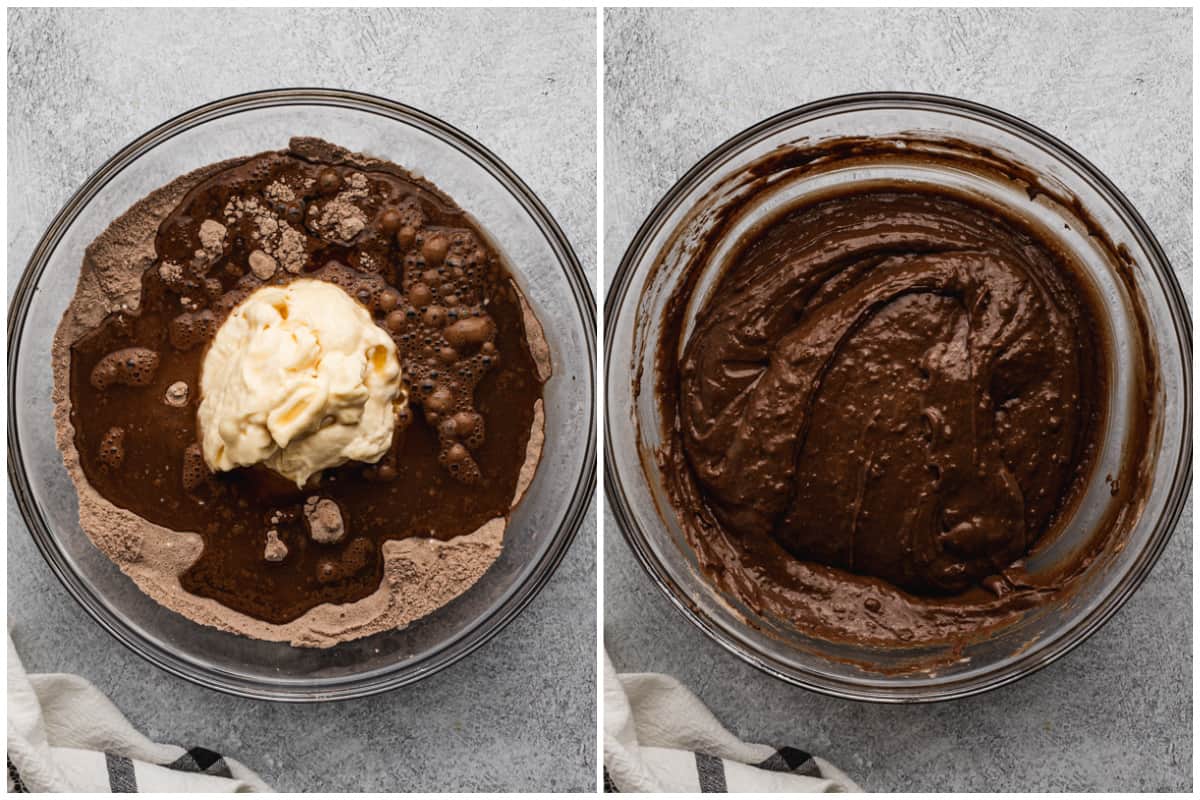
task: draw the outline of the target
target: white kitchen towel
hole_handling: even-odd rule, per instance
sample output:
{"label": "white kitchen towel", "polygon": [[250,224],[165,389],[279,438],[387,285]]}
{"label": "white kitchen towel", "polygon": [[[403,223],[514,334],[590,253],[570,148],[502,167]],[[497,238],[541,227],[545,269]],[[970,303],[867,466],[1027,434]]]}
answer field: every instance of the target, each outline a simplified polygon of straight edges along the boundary
{"label": "white kitchen towel", "polygon": [[226,792],[272,791],[257,775],[242,764],[206,749],[154,743],[134,729],[107,697],[83,678],[67,674],[27,674],[9,637],[8,644],[8,697],[7,722],[8,791],[49,792]]}
{"label": "white kitchen towel", "polygon": [[606,652],[604,687],[604,750],[606,791],[636,792],[862,792],[852,780],[828,762],[796,748],[744,743],[722,726],[697,697],[673,677],[653,673],[617,674]]}

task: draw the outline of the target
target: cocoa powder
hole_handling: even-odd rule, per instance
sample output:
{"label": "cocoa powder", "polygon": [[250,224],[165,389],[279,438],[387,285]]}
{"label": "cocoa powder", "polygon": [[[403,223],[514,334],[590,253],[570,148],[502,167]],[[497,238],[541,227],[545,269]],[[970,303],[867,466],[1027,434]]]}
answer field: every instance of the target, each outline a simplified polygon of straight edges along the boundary
{"label": "cocoa powder", "polygon": [[[353,603],[320,605],[287,624],[271,624],[237,612],[215,601],[184,591],[178,578],[199,558],[204,544],[199,534],[158,526],[105,500],[90,486],[80,466],[70,415],[69,375],[72,343],[114,311],[138,308],[142,273],[157,261],[153,243],[159,225],[189,190],[211,175],[239,163],[240,159],[210,165],[178,178],[148,195],[115,220],[86,250],[76,291],[57,331],[52,348],[54,417],[59,449],[79,496],[80,524],[96,546],[146,593],[160,604],[199,623],[257,639],[288,642],[295,646],[323,647],[404,626],[436,610],[471,587],[500,555],[507,519],[499,516],[469,534],[444,541],[414,537],[383,544],[384,578],[375,593]],[[252,214],[259,231],[264,253],[290,272],[299,272],[305,263],[304,238],[287,219],[261,203],[235,203],[225,210],[229,216]],[[539,399],[513,506],[523,497],[538,465],[544,439],[544,413]],[[315,139],[296,139],[292,150],[367,168],[382,163]],[[549,376],[549,352],[539,322],[521,297],[531,349],[543,377]],[[343,232],[355,226],[354,215],[338,207],[339,193],[315,212]],[[193,267],[210,261],[224,237],[224,226],[214,220]],[[284,205],[296,197],[291,188],[279,183],[269,188],[268,197]],[[165,280],[184,271],[182,265],[161,263],[158,270]],[[341,193],[359,191],[352,179]],[[272,557],[281,551],[268,541]]]}

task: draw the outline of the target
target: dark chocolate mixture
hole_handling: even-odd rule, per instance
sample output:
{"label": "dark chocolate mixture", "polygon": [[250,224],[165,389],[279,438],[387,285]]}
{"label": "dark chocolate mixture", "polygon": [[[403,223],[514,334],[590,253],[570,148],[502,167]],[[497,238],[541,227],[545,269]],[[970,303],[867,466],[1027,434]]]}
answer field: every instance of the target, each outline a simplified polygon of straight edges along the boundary
{"label": "dark chocolate mixture", "polygon": [[[521,299],[498,255],[460,209],[431,185],[387,164],[366,169],[308,154],[281,152],[252,157],[198,184],[160,227],[155,247],[159,261],[143,275],[141,308],[112,315],[71,348],[71,417],[84,474],[103,498],[165,528],[201,534],[204,554],[180,579],[184,589],[270,623],[287,623],[318,604],[354,602],[378,589],[382,575],[381,543],[389,539],[426,535],[446,541],[509,512],[542,385],[524,327]],[[211,475],[200,454],[196,416],[202,363],[207,344],[231,309],[260,285],[286,283],[301,277],[330,281],[364,304],[397,344],[409,408],[399,411],[393,446],[376,465],[352,462],[326,471],[304,491],[262,466]],[[263,557],[269,531],[287,548],[281,561]],[[345,532],[335,543],[317,543],[330,526]]]}
{"label": "dark chocolate mixture", "polygon": [[824,638],[880,645],[954,640],[1000,623],[1057,588],[1029,578],[1022,559],[1066,517],[1087,485],[1104,421],[1109,347],[1097,298],[1075,261],[1028,224],[967,196],[904,184],[876,184],[828,194],[764,223],[741,241],[695,320],[689,338],[681,339],[690,280],[671,301],[660,346],[658,394],[669,434],[658,456],[674,506],[706,573],[750,609]]}

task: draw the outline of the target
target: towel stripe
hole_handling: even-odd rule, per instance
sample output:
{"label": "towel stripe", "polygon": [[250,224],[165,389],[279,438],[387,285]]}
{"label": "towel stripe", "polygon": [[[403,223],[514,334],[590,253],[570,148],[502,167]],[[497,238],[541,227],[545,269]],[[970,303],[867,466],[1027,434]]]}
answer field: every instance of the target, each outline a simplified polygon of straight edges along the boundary
{"label": "towel stripe", "polygon": [[761,769],[779,772],[783,772],[820,777],[820,769],[810,754],[796,748],[786,746],[777,749],[776,752],[756,766]]}
{"label": "towel stripe", "polygon": [[221,777],[232,778],[231,772],[224,758],[220,754],[202,747],[193,747],[172,763],[165,765],[167,768],[179,771],[199,773]]}
{"label": "towel stripe", "polygon": [[14,793],[28,793],[28,789],[25,785],[16,766],[10,758],[7,758],[8,779],[9,781],[8,791]]}
{"label": "towel stripe", "polygon": [[701,793],[727,793],[727,788],[725,772],[723,762],[720,758],[697,752],[695,756]]}
{"label": "towel stripe", "polygon": [[133,762],[129,758],[108,753],[104,753],[109,777],[110,790],[114,793],[134,793],[138,792]]}

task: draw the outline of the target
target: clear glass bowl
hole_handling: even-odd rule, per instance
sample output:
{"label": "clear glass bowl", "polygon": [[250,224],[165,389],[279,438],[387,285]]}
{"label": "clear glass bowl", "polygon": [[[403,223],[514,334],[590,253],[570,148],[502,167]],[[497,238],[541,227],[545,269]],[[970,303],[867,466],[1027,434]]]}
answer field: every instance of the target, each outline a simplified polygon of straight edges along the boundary
{"label": "clear glass bowl", "polygon": [[[534,194],[504,163],[474,140],[429,114],[380,98],[337,90],[289,89],[240,95],[199,107],[160,125],[124,148],[92,175],[54,219],[30,259],[10,306],[8,324],[9,474],[20,509],[41,552],[69,592],[110,634],[155,665],[200,684],[238,695],[286,701],[317,701],[368,695],[416,681],[456,661],[484,643],[515,617],[545,584],[569,546],[587,510],[595,480],[593,411],[594,305],[587,278],[560,228]],[[148,192],[195,168],[224,159],[283,148],[292,135],[317,136],[354,150],[383,157],[422,173],[463,205],[506,254],[515,276],[543,324],[555,371],[545,388],[546,437],[541,464],[506,533],[502,555],[473,587],[443,608],[407,627],[319,650],[249,639],[196,624],[149,599],[93,545],[78,524],[76,495],[55,445],[51,400],[50,342],[77,283],[84,248],[116,217]]]}
{"label": "clear glass bowl", "polygon": [[[1191,327],[1183,295],[1166,257],[1136,210],[1099,171],[1067,146],[1019,119],[976,104],[930,95],[879,93],[832,98],[787,111],[738,134],[701,160],[664,197],[634,237],[612,282],[606,304],[606,482],[608,498],[623,533],[644,568],[677,608],[716,642],[758,668],[787,681],[834,696],[884,702],[919,702],[964,697],[1014,681],[1061,656],[1106,622],[1146,577],[1173,531],[1191,483]],[[716,210],[733,200],[739,182],[726,180],[776,148],[852,136],[954,139],[992,150],[1032,170],[1047,185],[1075,198],[1114,242],[1127,247],[1157,361],[1156,403],[1161,422],[1148,496],[1123,546],[1108,547],[1087,569],[1074,592],[957,651],[953,646],[879,649],[835,643],[809,637],[776,620],[763,618],[717,590],[701,573],[674,514],[654,456],[664,429],[653,391],[657,378],[655,361],[665,305],[688,269],[702,269],[684,318],[684,339],[729,247],[718,247],[696,268],[691,259],[697,243],[720,216]],[[734,224],[724,243],[811,192],[878,178],[952,185],[989,198],[1041,224],[1080,257],[1101,294],[1114,346],[1109,416],[1094,481],[1062,534],[1029,561],[1032,572],[1048,569],[1091,541],[1096,522],[1115,501],[1103,479],[1117,462],[1133,427],[1126,424],[1132,385],[1128,368],[1138,357],[1131,299],[1116,271],[1068,208],[976,175],[901,160],[881,166],[816,169],[794,178],[780,177]]]}

